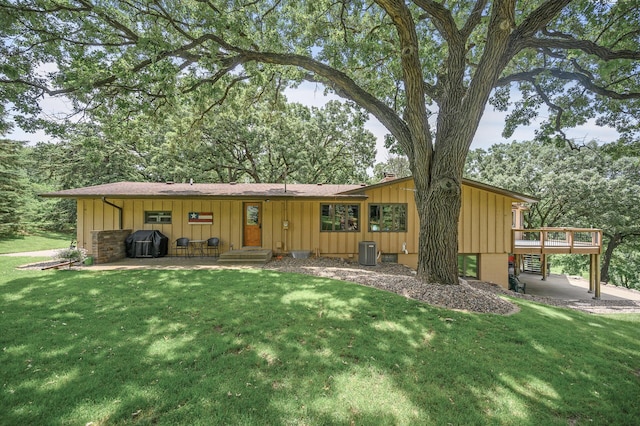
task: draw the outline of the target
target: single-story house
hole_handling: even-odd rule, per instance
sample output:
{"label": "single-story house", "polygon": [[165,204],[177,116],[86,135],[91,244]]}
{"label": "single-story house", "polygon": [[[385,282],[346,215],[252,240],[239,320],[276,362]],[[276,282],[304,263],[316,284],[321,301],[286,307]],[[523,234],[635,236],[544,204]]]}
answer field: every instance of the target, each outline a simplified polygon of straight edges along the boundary
{"label": "single-story house", "polygon": [[[221,241],[221,251],[251,247],[272,250],[274,254],[285,254],[295,250],[305,250],[322,256],[358,258],[359,246],[362,241],[374,241],[382,261],[395,261],[415,268],[417,264],[419,222],[414,197],[414,181],[409,178],[389,179],[374,185],[228,183],[159,183],[121,182],[47,193],[42,196],[72,198],[77,200],[77,243],[95,257],[100,243],[97,238],[124,240],[130,232],[140,230],[157,230],[166,235],[172,244],[180,237],[201,240],[217,236]],[[462,204],[459,222],[459,255],[461,274],[508,286],[508,255],[511,248],[512,208],[514,203],[537,202],[535,198],[465,179],[462,185]]]}

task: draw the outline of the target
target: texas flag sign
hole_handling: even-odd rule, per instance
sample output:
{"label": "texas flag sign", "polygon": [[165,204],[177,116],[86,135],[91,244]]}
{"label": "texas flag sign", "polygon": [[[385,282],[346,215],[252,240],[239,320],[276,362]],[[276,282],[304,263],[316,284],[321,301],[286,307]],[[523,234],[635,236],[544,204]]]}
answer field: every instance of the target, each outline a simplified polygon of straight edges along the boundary
{"label": "texas flag sign", "polygon": [[213,224],[213,212],[188,212],[188,224]]}

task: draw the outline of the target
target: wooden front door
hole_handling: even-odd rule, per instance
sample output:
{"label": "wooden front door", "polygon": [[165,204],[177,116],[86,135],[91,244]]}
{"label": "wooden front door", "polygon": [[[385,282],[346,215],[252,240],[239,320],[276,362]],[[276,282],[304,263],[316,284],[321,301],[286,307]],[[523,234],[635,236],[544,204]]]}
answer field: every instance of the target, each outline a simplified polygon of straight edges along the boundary
{"label": "wooden front door", "polygon": [[255,202],[244,203],[243,214],[243,222],[244,226],[243,233],[243,246],[254,247],[261,247],[261,203]]}

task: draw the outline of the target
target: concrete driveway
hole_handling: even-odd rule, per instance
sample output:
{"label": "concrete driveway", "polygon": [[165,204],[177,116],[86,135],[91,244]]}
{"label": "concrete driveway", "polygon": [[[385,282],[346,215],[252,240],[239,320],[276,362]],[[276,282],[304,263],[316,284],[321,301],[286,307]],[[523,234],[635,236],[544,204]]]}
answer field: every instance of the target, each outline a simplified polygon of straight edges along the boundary
{"label": "concrete driveway", "polygon": [[0,256],[23,257],[48,257],[52,258],[59,251],[63,248],[59,249],[45,250],[38,251],[26,252],[10,253],[4,254],[0,254]]}

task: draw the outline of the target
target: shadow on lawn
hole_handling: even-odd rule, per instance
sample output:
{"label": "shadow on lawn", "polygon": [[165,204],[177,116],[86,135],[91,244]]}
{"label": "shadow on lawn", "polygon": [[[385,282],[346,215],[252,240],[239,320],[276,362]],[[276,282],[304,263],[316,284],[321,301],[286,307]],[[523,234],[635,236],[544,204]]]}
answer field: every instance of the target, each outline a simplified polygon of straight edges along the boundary
{"label": "shadow on lawn", "polygon": [[65,423],[119,423],[334,424],[552,423],[565,424],[569,421],[624,422],[637,418],[638,378],[630,373],[637,370],[640,347],[635,324],[522,302],[522,313],[508,317],[470,314],[437,309],[382,291],[319,278],[254,270],[216,271],[143,271],[91,272],[61,271],[15,279],[0,286],[3,332],[0,338],[3,388],[0,400],[6,424]]}

